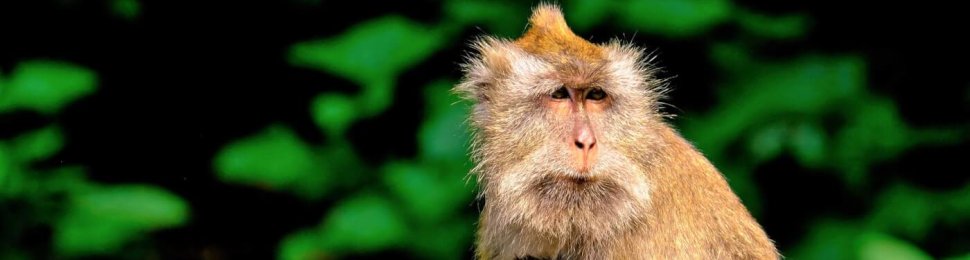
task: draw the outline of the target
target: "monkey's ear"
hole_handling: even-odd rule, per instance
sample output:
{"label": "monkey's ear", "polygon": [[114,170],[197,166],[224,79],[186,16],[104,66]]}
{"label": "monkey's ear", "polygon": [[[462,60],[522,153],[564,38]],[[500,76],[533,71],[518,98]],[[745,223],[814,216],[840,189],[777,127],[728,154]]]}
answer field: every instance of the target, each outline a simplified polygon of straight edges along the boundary
{"label": "monkey's ear", "polygon": [[479,103],[487,103],[490,99],[489,94],[496,86],[500,80],[509,76],[511,69],[511,63],[514,58],[513,56],[521,52],[514,45],[507,41],[485,36],[475,41],[472,45],[474,49],[474,53],[466,57],[466,62],[461,66],[465,75],[463,80],[452,90],[464,98]]}

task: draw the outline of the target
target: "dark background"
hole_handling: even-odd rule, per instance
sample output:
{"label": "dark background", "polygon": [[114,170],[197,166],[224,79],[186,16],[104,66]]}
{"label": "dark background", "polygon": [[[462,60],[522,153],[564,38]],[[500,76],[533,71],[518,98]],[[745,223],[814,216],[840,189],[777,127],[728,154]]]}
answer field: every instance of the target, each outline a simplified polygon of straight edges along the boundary
{"label": "dark background", "polygon": [[[22,174],[37,185],[0,196],[0,258],[159,258],[163,259],[314,258],[470,258],[476,206],[472,201],[474,182],[442,197],[455,196],[461,202],[426,221],[413,213],[385,177],[389,165],[405,163],[461,184],[469,163],[460,158],[445,162],[423,156],[420,132],[434,106],[461,110],[467,107],[429,98],[428,88],[440,80],[453,83],[462,76],[458,65],[469,50],[467,43],[483,33],[514,37],[523,29],[531,2],[501,2],[497,4],[515,12],[491,18],[461,20],[445,3],[433,1],[58,1],[5,1],[0,4],[0,82],[15,77],[18,65],[34,60],[65,62],[97,74],[96,91],[80,96],[55,113],[37,112],[28,105],[0,111],[0,145],[39,128],[57,126],[64,145],[50,156],[7,171]],[[966,9],[933,2],[872,3],[836,1],[740,1],[731,2],[731,16],[742,11],[770,17],[799,16],[806,22],[795,36],[762,35],[736,18],[720,18],[696,32],[680,34],[640,27],[617,14],[581,23],[576,33],[600,43],[615,36],[654,52],[673,89],[665,111],[679,115],[671,121],[719,166],[785,255],[795,258],[970,257],[970,176],[964,166],[970,147],[967,137],[970,115],[970,81],[967,77]],[[294,44],[342,37],[356,25],[395,15],[427,28],[441,28],[440,41],[428,54],[404,63],[393,77],[393,92],[388,106],[353,116],[345,130],[325,131],[311,105],[323,92],[352,97],[363,92],[359,79],[344,75],[330,63],[312,64],[293,57]],[[169,224],[137,226],[116,243],[61,246],[62,216],[73,216],[76,191],[45,191],[44,187],[61,167],[81,167],[85,181],[101,186],[144,184],[178,197],[189,217]],[[236,179],[216,160],[229,144],[281,127],[321,161],[336,160],[333,154],[351,153],[349,162],[331,167],[329,178],[348,178],[321,192],[300,193],[292,181]],[[788,86],[747,84],[762,75],[808,63],[824,73],[843,64],[828,57],[851,57],[862,63],[860,89],[814,110],[789,110],[768,105],[752,108],[782,112],[738,115],[732,104],[758,101],[745,99],[746,93],[784,91]],[[387,206],[405,223],[404,232],[384,231],[390,239],[351,245],[373,236],[328,232],[328,217],[341,205],[361,197],[379,197],[353,209]],[[807,125],[828,140],[818,160],[803,160],[792,147],[759,158],[743,144],[761,128],[780,124],[782,130]],[[854,156],[838,157],[841,131],[852,127],[854,118],[868,118],[868,100],[890,108],[894,129],[864,128],[858,132],[874,135],[875,144]],[[721,146],[703,136],[719,128],[717,116],[743,118],[746,128]],[[713,58],[716,46],[738,46],[761,65],[732,65],[733,60]],[[428,242],[448,237],[435,231],[465,225],[451,245]],[[863,161],[860,179],[845,177],[858,161]],[[565,1],[567,22],[579,4]],[[902,145],[881,148],[882,137],[891,138]],[[358,228],[380,230],[363,217]],[[311,238],[286,240],[307,229]],[[379,42],[372,45],[392,49],[396,42]],[[11,183],[0,182],[0,189],[16,190]],[[899,128],[904,135],[879,135]]]}

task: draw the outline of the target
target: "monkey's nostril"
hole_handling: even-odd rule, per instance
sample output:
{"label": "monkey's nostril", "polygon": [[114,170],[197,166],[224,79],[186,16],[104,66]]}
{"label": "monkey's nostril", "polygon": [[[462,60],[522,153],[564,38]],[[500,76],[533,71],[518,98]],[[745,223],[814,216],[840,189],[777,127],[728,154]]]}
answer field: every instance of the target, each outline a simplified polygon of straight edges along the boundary
{"label": "monkey's nostril", "polygon": [[582,149],[584,148],[584,144],[582,142],[576,141],[573,143],[575,144],[577,148]]}

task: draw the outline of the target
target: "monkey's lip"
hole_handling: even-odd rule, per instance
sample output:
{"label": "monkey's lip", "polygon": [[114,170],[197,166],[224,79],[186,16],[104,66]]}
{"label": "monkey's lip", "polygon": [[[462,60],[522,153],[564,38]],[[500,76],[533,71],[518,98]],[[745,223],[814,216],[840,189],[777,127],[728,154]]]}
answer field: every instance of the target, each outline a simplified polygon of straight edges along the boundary
{"label": "monkey's lip", "polygon": [[549,192],[553,192],[550,194],[563,194],[563,192],[579,194],[583,194],[595,188],[609,183],[608,181],[594,176],[581,176],[562,174],[544,176],[542,179],[532,184],[532,188],[539,192],[541,194],[546,194]]}
{"label": "monkey's lip", "polygon": [[597,181],[597,179],[592,176],[588,176],[566,175],[560,175],[555,177],[555,179],[559,180],[559,181],[571,183],[579,185],[583,185],[591,183]]}

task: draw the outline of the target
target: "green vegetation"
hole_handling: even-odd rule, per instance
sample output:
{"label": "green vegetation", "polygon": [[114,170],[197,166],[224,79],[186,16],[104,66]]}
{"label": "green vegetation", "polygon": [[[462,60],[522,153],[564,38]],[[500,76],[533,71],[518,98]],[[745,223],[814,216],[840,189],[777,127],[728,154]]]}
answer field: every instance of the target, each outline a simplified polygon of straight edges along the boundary
{"label": "green vegetation", "polygon": [[[304,32],[273,56],[284,66],[349,82],[350,91],[338,91],[332,86],[319,86],[299,107],[306,111],[306,125],[295,124],[293,119],[274,114],[257,130],[235,135],[202,159],[216,182],[255,193],[291,198],[305,205],[327,205],[313,223],[291,223],[274,246],[278,259],[349,259],[391,252],[408,254],[417,259],[467,259],[476,224],[475,179],[465,176],[471,166],[467,153],[469,138],[465,119],[471,106],[448,91],[456,81],[460,53],[471,39],[462,37],[484,33],[513,38],[523,31],[531,3],[518,1],[448,0],[429,10],[436,19],[418,19],[403,12],[373,14],[332,33]],[[624,32],[613,36],[639,44],[642,38],[700,45],[701,66],[710,66],[712,104],[703,109],[671,112],[686,115],[670,121],[726,175],[731,185],[756,217],[765,218],[767,196],[756,173],[767,165],[790,158],[799,170],[832,178],[865,207],[856,213],[820,212],[807,218],[805,233],[787,241],[782,254],[793,259],[930,259],[936,257],[970,259],[970,248],[944,248],[958,254],[937,256],[927,249],[933,229],[966,226],[970,217],[970,183],[957,183],[952,190],[933,189],[899,179],[878,177],[876,167],[894,161],[911,151],[967,142],[968,125],[919,126],[908,120],[893,93],[876,89],[871,80],[873,60],[861,53],[808,49],[779,58],[765,53],[764,45],[796,42],[811,35],[816,18],[807,13],[767,13],[727,0],[575,0],[562,3],[568,21],[578,33]],[[38,247],[22,240],[38,229],[49,229],[48,256],[56,258],[113,257],[142,259],[157,254],[155,234],[188,226],[201,210],[178,191],[168,191],[169,183],[109,183],[90,179],[86,164],[51,162],[67,146],[77,141],[59,123],[68,105],[100,92],[99,83],[111,79],[89,65],[58,59],[20,59],[10,70],[0,70],[0,115],[27,114],[43,118],[42,126],[0,137],[0,259],[31,259]],[[416,93],[420,117],[413,139],[416,151],[406,156],[369,156],[354,138],[353,127],[386,114],[409,93]],[[105,1],[105,11],[121,23],[138,23],[148,14],[164,16],[138,0]],[[415,70],[446,50],[457,54],[437,72]],[[329,8],[327,1],[294,0],[299,8]],[[674,99],[692,92],[675,77]],[[403,76],[420,71],[421,84],[403,85]],[[732,28],[728,37],[713,35],[718,28]],[[262,92],[273,92],[289,86],[260,86]],[[7,126],[12,117],[0,117],[0,129]]]}
{"label": "green vegetation", "polygon": [[[146,236],[148,232],[181,225],[189,219],[189,206],[180,197],[157,187],[139,184],[103,185],[85,179],[85,170],[80,165],[41,169],[32,166],[57,154],[64,145],[66,139],[57,125],[49,125],[19,135],[9,140],[0,140],[0,216],[0,235],[0,259],[14,259],[26,257],[16,246],[22,242],[14,240],[25,235],[28,229],[40,226],[49,227],[53,233],[53,255],[65,256],[111,255],[127,244]],[[19,63],[8,80],[0,79],[0,113],[27,110],[53,116],[69,103],[96,90],[97,77],[91,70],[65,62],[45,60],[33,60]]]}

